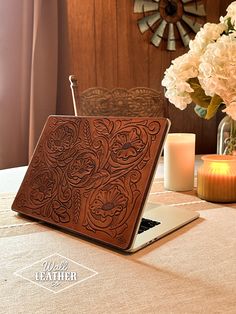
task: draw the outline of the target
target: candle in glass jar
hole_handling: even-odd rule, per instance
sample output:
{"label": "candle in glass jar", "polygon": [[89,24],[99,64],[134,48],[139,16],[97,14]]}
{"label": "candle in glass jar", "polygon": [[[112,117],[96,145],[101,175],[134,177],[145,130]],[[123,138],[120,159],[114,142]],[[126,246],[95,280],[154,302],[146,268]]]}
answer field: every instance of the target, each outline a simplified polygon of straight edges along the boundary
{"label": "candle in glass jar", "polygon": [[198,175],[197,192],[199,197],[206,200],[214,202],[236,202],[236,156],[224,155],[208,155],[201,157],[204,163],[198,170]]}
{"label": "candle in glass jar", "polygon": [[164,185],[165,189],[176,191],[185,191],[192,190],[194,185],[194,172],[195,150],[195,139],[196,135],[191,133],[171,133],[168,134],[164,148]]}

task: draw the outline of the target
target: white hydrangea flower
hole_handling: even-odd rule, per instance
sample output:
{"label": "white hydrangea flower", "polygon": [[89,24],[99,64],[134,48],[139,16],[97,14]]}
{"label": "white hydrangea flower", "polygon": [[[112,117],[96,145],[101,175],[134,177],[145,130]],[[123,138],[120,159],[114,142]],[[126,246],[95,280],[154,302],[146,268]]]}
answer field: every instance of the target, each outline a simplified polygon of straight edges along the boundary
{"label": "white hydrangea flower", "polygon": [[166,87],[166,91],[165,95],[169,100],[172,103],[178,108],[182,110],[186,108],[192,101],[190,94],[193,90],[187,82],[188,79],[196,77],[198,75],[198,71],[199,57],[192,53],[187,53],[172,61],[171,66],[166,70],[164,74],[164,78],[162,81],[162,86]]}
{"label": "white hydrangea flower", "polygon": [[[236,91],[236,32],[231,33],[233,34],[227,35],[223,35],[214,43],[209,44],[204,54],[200,59],[199,72],[198,78],[201,85],[207,95],[212,96],[216,94],[222,98],[227,107],[232,103],[232,99],[236,98],[235,97]],[[235,111],[235,107],[231,107],[231,110],[226,108],[226,112],[230,112],[231,116],[234,109]]]}
{"label": "white hydrangea flower", "polygon": [[227,12],[226,16],[220,18],[222,19],[219,19],[223,22],[225,22],[229,17],[231,21],[231,23],[234,27],[236,23],[236,1],[235,1],[231,3],[228,7],[226,11],[227,11]]}
{"label": "white hydrangea flower", "polygon": [[[162,84],[166,89],[165,96],[177,107],[183,110],[192,102],[191,93],[195,93],[188,82],[190,78],[198,79],[205,94],[212,97],[217,94],[226,105],[225,112],[236,120],[236,0],[228,6],[226,17],[221,17],[219,24],[209,23],[205,24],[196,35],[194,40],[191,40],[189,45],[190,49],[189,52],[172,61],[171,66],[166,70]],[[198,90],[198,94],[194,94],[195,99],[202,97]],[[229,25],[229,19],[234,29]]]}
{"label": "white hydrangea flower", "polygon": [[224,113],[225,111],[227,115],[231,116],[233,120],[236,120],[236,100],[232,102],[223,110]]}
{"label": "white hydrangea flower", "polygon": [[199,75],[198,77],[201,85],[208,95],[212,96],[215,93],[221,96],[218,92],[223,93],[221,92],[227,93],[234,92],[236,87],[236,36],[236,32],[228,36],[224,35],[220,38],[215,43],[209,44],[204,54],[200,59],[199,71]]}
{"label": "white hydrangea flower", "polygon": [[191,40],[189,44],[190,50],[195,53],[201,55],[203,54],[208,44],[217,40],[226,29],[227,28],[225,24],[223,23],[216,24],[212,23],[206,23],[195,36],[195,39]]}

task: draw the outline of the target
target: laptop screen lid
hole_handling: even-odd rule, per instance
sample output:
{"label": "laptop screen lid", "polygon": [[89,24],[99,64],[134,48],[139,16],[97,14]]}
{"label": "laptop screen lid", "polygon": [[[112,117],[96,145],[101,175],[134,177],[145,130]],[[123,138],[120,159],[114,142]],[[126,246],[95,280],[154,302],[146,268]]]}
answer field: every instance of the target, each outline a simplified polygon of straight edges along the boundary
{"label": "laptop screen lid", "polygon": [[61,227],[120,249],[126,250],[131,246],[153,178],[158,160],[161,154],[165,138],[168,131],[170,122],[167,118],[95,117],[50,116],[47,120],[22,183],[13,204],[12,209],[29,216]]}

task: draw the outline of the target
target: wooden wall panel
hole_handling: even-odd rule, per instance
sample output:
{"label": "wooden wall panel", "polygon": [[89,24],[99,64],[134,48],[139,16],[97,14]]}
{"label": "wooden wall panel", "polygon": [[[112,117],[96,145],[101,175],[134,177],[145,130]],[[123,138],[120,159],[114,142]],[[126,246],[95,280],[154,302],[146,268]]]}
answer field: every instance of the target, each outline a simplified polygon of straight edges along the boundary
{"label": "wooden wall panel", "polygon": [[[100,86],[109,88],[118,87],[132,88],[138,86],[147,86],[164,92],[161,82],[165,70],[170,64],[173,59],[187,51],[179,42],[177,52],[167,52],[164,41],[158,49],[149,43],[151,35],[150,31],[141,35],[136,22],[142,15],[132,13],[134,0],[59,0],[59,34],[61,34],[59,42],[58,97],[57,113],[62,114],[72,113],[72,102],[68,80],[68,75],[72,73],[77,75],[79,80],[79,87],[81,91],[92,86]],[[197,134],[197,153],[211,153],[215,152],[216,143],[217,117],[209,121],[202,120],[193,113],[193,104],[188,109],[181,111],[165,100],[167,112],[172,122],[171,132],[193,132]],[[233,1],[225,0],[204,0],[207,12],[207,21],[212,22],[217,22],[220,15],[224,15],[226,7]]]}
{"label": "wooden wall panel", "polygon": [[97,86],[100,86],[110,88],[117,86],[117,59],[118,47],[117,29],[116,6],[116,1],[112,0],[107,0],[106,2],[102,0],[95,0],[95,41],[96,67]]}
{"label": "wooden wall panel", "polygon": [[220,16],[224,16],[226,12],[226,10],[229,4],[233,2],[232,0],[222,0],[224,1],[219,1],[220,3],[220,9],[219,13],[220,11]]}
{"label": "wooden wall panel", "polygon": [[70,26],[68,20],[68,11],[67,2],[63,0],[59,0],[58,3],[59,30],[58,31],[59,36],[58,51],[58,77],[57,108],[57,114],[73,114],[73,107],[69,85],[68,76],[73,72],[71,68],[72,68],[73,61],[71,57],[71,46],[69,38],[69,26]]}
{"label": "wooden wall panel", "polygon": [[78,75],[79,84],[82,90],[92,86],[97,86],[96,59],[96,51],[95,22],[95,7],[94,0],[79,1],[77,0],[70,0],[68,3],[69,39],[70,39],[71,53],[70,57],[73,62],[71,63],[72,71]]}
{"label": "wooden wall panel", "polygon": [[125,0],[117,0],[117,28],[118,50],[118,86],[121,87],[130,88],[138,86],[148,86],[148,46],[138,37],[139,31],[137,26],[136,17],[133,13],[133,2]]}
{"label": "wooden wall panel", "polygon": [[67,0],[59,0],[59,45],[58,78],[58,90],[57,113],[60,114],[73,114],[73,106],[68,78],[70,74],[76,74],[78,77],[80,90],[83,90],[89,87],[97,85],[96,61],[95,28],[95,0]]}

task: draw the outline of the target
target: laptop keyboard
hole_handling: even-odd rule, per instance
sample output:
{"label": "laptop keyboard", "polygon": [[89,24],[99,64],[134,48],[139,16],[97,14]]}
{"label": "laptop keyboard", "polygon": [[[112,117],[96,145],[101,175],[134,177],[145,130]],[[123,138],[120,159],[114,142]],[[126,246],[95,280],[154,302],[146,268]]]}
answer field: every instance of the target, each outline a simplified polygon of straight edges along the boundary
{"label": "laptop keyboard", "polygon": [[145,231],[146,231],[151,228],[155,227],[155,226],[160,224],[160,222],[145,218],[142,218],[142,220],[139,228],[138,233],[139,234]]}

